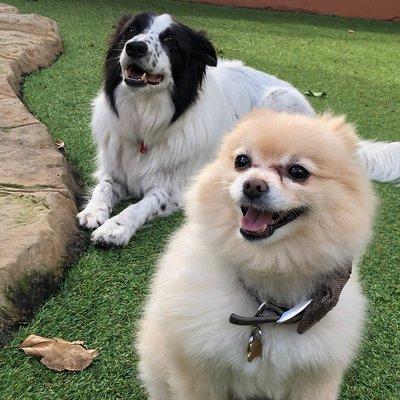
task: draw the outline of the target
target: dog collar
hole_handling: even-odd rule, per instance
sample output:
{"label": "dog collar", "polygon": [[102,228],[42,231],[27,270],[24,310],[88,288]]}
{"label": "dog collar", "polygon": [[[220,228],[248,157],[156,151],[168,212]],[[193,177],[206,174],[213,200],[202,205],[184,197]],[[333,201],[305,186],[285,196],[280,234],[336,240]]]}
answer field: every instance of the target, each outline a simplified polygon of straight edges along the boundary
{"label": "dog collar", "polygon": [[251,317],[240,316],[234,313],[230,314],[229,322],[236,325],[259,325],[267,323],[288,324],[299,322],[303,313],[307,306],[314,300],[312,299],[298,303],[295,307],[290,308],[279,306],[272,302],[264,302],[260,304],[255,315]]}
{"label": "dog collar", "polygon": [[241,285],[258,304],[258,308],[254,316],[246,317],[232,313],[229,318],[229,322],[236,325],[247,325],[252,326],[252,331],[248,342],[247,351],[247,359],[250,363],[253,359],[262,356],[262,334],[260,326],[267,323],[284,324],[290,324],[299,323],[297,330],[298,334],[303,334],[326,315],[329,311],[335,307],[338,301],[343,288],[349,279],[352,271],[352,263],[349,262],[340,268],[321,278],[311,299],[300,303],[291,308],[269,301],[263,301],[257,292],[247,287],[242,279],[238,277],[238,280]]}
{"label": "dog collar", "polygon": [[139,152],[142,154],[146,153],[148,150],[148,146],[145,144],[143,139],[141,139],[139,143],[138,149],[139,147]]}
{"label": "dog collar", "polygon": [[242,316],[232,313],[229,318],[229,322],[236,325],[247,325],[252,326],[252,331],[248,342],[247,351],[247,359],[249,363],[254,359],[262,355],[262,334],[260,326],[267,323],[274,323],[278,324],[283,323],[293,323],[297,322],[301,319],[301,315],[305,308],[310,304],[312,300],[305,301],[292,308],[269,301],[263,301],[257,292],[247,287],[242,279],[238,278],[238,280],[241,285],[255,301],[259,305],[255,315],[250,317]]}

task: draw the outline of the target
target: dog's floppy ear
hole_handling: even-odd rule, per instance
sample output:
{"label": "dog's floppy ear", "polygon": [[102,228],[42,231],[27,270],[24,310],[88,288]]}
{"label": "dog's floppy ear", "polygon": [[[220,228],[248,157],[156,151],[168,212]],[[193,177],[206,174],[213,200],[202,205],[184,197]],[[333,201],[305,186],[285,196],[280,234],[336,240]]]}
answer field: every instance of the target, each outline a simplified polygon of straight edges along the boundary
{"label": "dog's floppy ear", "polygon": [[126,14],[122,16],[117,23],[113,26],[115,30],[115,34],[118,34],[125,26],[129,20],[133,17],[132,14]]}
{"label": "dog's floppy ear", "polygon": [[217,64],[217,57],[215,49],[213,45],[210,40],[209,40],[205,31],[194,32],[192,37],[194,52],[195,56],[207,65],[215,67]]}
{"label": "dog's floppy ear", "polygon": [[120,37],[121,33],[128,22],[132,17],[132,15],[130,14],[125,14],[119,19],[117,23],[113,25],[114,30],[112,34],[109,36],[108,41],[109,48],[107,54],[107,58],[110,51],[116,50],[114,48],[120,39]]}
{"label": "dog's floppy ear", "polygon": [[133,16],[127,13],[126,15],[122,16],[114,27],[115,29],[109,38],[108,43],[108,48],[103,69],[104,73],[104,90],[112,108],[118,116],[118,113],[115,104],[114,91],[120,82],[121,80],[121,68],[119,62],[116,62],[121,52],[121,46],[120,42],[121,38],[121,33],[128,22]]}

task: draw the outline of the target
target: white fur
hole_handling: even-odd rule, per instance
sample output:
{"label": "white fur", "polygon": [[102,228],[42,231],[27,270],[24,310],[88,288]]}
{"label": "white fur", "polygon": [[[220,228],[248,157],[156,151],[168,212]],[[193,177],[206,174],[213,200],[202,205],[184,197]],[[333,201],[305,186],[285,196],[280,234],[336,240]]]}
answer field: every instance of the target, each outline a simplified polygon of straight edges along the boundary
{"label": "white fur", "polygon": [[142,33],[133,37],[132,39],[127,41],[120,56],[120,63],[122,67],[122,73],[125,78],[125,69],[130,63],[130,59],[126,52],[126,44],[133,42],[145,42],[148,48],[148,55],[139,60],[135,61],[139,64],[146,70],[154,74],[162,74],[164,77],[163,81],[157,86],[149,86],[137,89],[138,91],[146,93],[168,89],[171,89],[173,85],[171,67],[168,56],[159,39],[159,35],[167,28],[173,24],[172,16],[165,14],[153,17],[153,18],[148,28]]}
{"label": "white fur", "polygon": [[[248,400],[253,399],[288,400],[337,400],[343,375],[356,353],[365,317],[365,301],[358,281],[356,265],[370,238],[375,199],[364,170],[353,151],[358,138],[343,119],[326,116],[316,118],[258,111],[247,117],[225,140],[218,157],[201,171],[187,192],[186,222],[171,241],[157,268],[137,337],[136,347],[140,358],[140,375],[151,400]],[[246,316],[254,315],[259,305],[239,281],[238,276],[264,300],[271,300],[291,307],[312,297],[326,275],[347,265],[347,260],[353,260],[353,271],[339,298],[338,304],[319,321],[303,334],[297,334],[298,324],[281,325],[271,324],[262,325],[262,356],[247,362],[246,351],[252,327],[229,324],[230,313]],[[246,201],[243,179],[251,178],[263,180],[273,192],[264,191],[265,201],[272,199],[277,210],[305,205],[309,210],[295,220],[278,229],[269,237],[252,242],[242,236],[243,216],[240,206]],[[309,167],[310,178],[301,182],[293,181],[286,172],[288,159]],[[246,149],[252,164],[246,169],[235,168],[234,156]],[[254,207],[260,207],[261,198],[251,200]],[[288,143],[295,131],[299,140]],[[262,209],[271,210],[269,203]]]}
{"label": "white fur", "polygon": [[[365,301],[358,281],[356,265],[370,238],[375,199],[363,168],[353,151],[358,138],[343,119],[325,116],[318,118],[259,111],[250,115],[226,138],[217,158],[200,172],[186,196],[186,222],[171,241],[157,268],[137,337],[136,347],[140,358],[139,372],[151,400],[248,400],[253,399],[290,400],[334,400],[338,398],[343,375],[356,353],[365,317]],[[298,324],[280,325],[262,324],[262,355],[248,363],[246,353],[252,327],[229,324],[230,313],[246,316],[254,315],[259,305],[239,281],[239,276],[247,287],[257,291],[261,298],[291,307],[312,297],[326,275],[347,265],[348,260],[353,260],[353,271],[339,298],[338,304],[304,334],[297,334]],[[270,237],[253,241],[242,236],[243,218],[240,205],[248,203],[242,179],[261,179],[272,189],[250,203],[259,208],[264,196],[265,205],[262,209],[271,211],[269,200],[273,200],[275,210],[298,207],[299,202],[309,210],[295,220],[280,228]],[[310,178],[297,183],[286,173],[288,160],[309,167]],[[234,157],[245,148],[251,162],[247,169],[235,168]],[[300,141],[288,143],[295,130]]]}
{"label": "white fur", "polygon": [[[141,360],[140,368],[142,380],[148,389],[150,400],[231,400],[229,393],[236,399],[269,398],[276,400],[333,400],[337,398],[341,377],[345,368],[352,360],[360,337],[365,308],[364,300],[355,273],[345,287],[337,306],[309,331],[300,336],[296,331],[296,324],[276,326],[269,324],[262,326],[264,348],[263,356],[249,363],[246,358],[246,350],[251,328],[229,324],[228,319],[231,312],[241,315],[254,315],[256,305],[247,292],[238,284],[235,266],[220,256],[218,252],[204,244],[194,224],[189,223],[174,238],[159,266],[141,327],[137,345]],[[290,298],[295,302],[303,300],[310,290],[310,281],[295,274],[284,276],[272,273],[263,277],[264,290],[281,299]]]}
{"label": "white fur", "polygon": [[[245,66],[239,61],[219,60],[217,67],[207,67],[206,77],[197,102],[172,124],[170,123],[174,110],[169,91],[173,83],[166,53],[161,50],[154,73],[164,73],[164,81],[159,85],[133,90],[123,82],[116,89],[115,96],[119,117],[114,113],[102,90],[93,103],[92,131],[98,148],[98,169],[96,173],[99,182],[86,208],[77,215],[81,226],[92,229],[97,228],[92,237],[93,242],[111,246],[122,246],[127,244],[134,233],[147,221],[157,216],[169,215],[180,207],[182,195],[188,179],[205,163],[214,157],[222,136],[231,129],[240,117],[257,107],[302,114],[313,115],[314,111],[303,95],[288,83],[272,76]],[[386,181],[397,179],[400,175],[399,144],[360,142],[360,156],[370,171],[371,178]],[[149,45],[152,55],[156,50],[158,33],[172,22],[170,15],[163,15],[155,18],[149,29],[138,37]],[[109,218],[113,206],[124,197],[131,197],[140,200],[137,204],[129,206],[124,212],[103,223]],[[139,153],[139,144],[142,140],[149,149],[145,154]],[[122,67],[126,64],[124,51],[120,59]],[[146,62],[146,68],[154,59],[150,57]]]}
{"label": "white fur", "polygon": [[361,141],[358,153],[364,164],[368,169],[370,179],[382,182],[389,182],[400,183],[400,142],[389,143],[387,142]]}

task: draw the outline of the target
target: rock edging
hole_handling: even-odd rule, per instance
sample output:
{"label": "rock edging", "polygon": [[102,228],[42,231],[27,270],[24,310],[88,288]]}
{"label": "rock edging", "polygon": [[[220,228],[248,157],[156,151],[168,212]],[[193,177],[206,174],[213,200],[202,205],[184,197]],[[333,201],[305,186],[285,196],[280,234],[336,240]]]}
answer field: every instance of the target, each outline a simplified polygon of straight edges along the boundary
{"label": "rock edging", "polygon": [[64,262],[71,257],[71,247],[77,247],[81,241],[75,218],[77,211],[75,201],[80,190],[74,178],[73,171],[62,154],[58,151],[45,126],[30,113],[18,97],[19,85],[22,77],[40,68],[50,65],[63,50],[63,46],[57,24],[48,18],[32,14],[23,16],[15,7],[0,3],[0,228],[0,342],[4,341],[4,337],[10,325],[17,323],[33,311],[28,309],[38,305],[28,297],[39,291],[45,298],[55,282],[62,276]]}

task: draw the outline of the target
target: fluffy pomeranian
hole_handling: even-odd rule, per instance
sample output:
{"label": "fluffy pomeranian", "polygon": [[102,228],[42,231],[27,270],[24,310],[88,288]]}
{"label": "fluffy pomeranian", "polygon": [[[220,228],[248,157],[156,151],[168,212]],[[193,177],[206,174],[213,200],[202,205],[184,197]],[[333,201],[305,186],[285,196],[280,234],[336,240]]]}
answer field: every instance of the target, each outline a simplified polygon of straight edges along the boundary
{"label": "fluffy pomeranian", "polygon": [[[172,239],[156,273],[137,339],[141,378],[152,400],[239,400],[259,399],[288,400],[333,400],[338,398],[343,375],[356,354],[365,318],[365,300],[358,280],[356,266],[371,236],[375,198],[365,171],[356,155],[358,139],[352,126],[341,117],[325,115],[316,118],[259,110],[245,117],[225,139],[216,159],[202,170],[187,193],[186,209],[187,221]],[[334,304],[307,327],[301,327],[301,317],[318,297],[322,283],[344,272],[351,265],[354,271],[341,289]],[[301,312],[293,319],[280,323],[285,311],[294,312],[300,306]]]}

